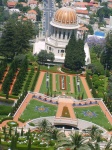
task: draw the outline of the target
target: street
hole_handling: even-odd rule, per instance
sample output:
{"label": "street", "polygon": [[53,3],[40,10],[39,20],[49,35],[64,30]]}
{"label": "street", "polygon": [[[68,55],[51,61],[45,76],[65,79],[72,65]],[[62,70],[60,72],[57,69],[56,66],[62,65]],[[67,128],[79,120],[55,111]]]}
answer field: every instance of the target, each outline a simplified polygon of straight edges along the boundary
{"label": "street", "polygon": [[51,27],[50,22],[52,19],[53,15],[55,11],[55,4],[54,0],[43,0],[43,16],[42,21],[43,29],[43,33],[44,37],[47,31],[48,36],[50,36]]}

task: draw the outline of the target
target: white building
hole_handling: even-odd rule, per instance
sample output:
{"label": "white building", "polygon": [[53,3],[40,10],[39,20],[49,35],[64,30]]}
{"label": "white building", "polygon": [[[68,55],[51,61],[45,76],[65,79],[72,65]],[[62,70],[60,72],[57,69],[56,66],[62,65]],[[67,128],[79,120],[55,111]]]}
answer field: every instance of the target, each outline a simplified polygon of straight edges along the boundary
{"label": "white building", "polygon": [[47,51],[48,52],[53,52],[55,54],[55,58],[59,60],[57,61],[64,61],[65,57],[65,48],[68,43],[68,42],[73,31],[74,31],[77,36],[77,30],[80,26],[77,21],[77,16],[75,10],[69,7],[63,7],[59,9],[58,9],[55,14],[54,17],[50,23],[52,27],[51,30],[51,35],[50,37],[46,37],[45,44],[45,48]]}
{"label": "white building", "polygon": [[[67,45],[69,40],[72,33],[73,31],[75,34],[77,39],[78,38],[82,37],[82,30],[77,30],[82,26],[78,24],[79,21],[75,10],[69,7],[63,7],[59,9],[58,9],[54,15],[51,22],[50,21],[51,29],[51,33],[50,37],[47,37],[47,32],[46,35],[45,42],[45,46],[44,50],[47,50],[48,54],[50,52],[54,53],[55,57],[55,61],[58,62],[64,62],[65,56],[65,51],[66,45]],[[87,61],[86,65],[87,64],[90,63],[90,58],[89,51],[86,44],[86,48],[84,48],[84,50],[87,55],[85,61]],[[40,44],[39,42],[34,44],[33,54],[38,53],[39,53],[40,49],[38,46],[34,46]],[[44,46],[44,41],[43,44]],[[87,49],[87,53],[86,51]]]}

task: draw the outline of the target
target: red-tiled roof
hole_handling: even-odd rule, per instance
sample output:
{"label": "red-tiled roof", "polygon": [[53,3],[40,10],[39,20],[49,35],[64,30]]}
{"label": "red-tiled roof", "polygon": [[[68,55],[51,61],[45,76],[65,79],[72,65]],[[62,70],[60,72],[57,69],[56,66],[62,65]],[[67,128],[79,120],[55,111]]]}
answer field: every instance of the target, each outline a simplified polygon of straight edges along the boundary
{"label": "red-tiled roof", "polygon": [[7,6],[9,7],[13,7],[18,3],[16,2],[7,2]]}
{"label": "red-tiled roof", "polygon": [[88,14],[88,10],[76,10],[76,13],[79,14]]}
{"label": "red-tiled roof", "polygon": [[85,27],[81,27],[79,28],[78,29],[78,30],[83,31],[88,31],[89,29]]}
{"label": "red-tiled roof", "polygon": [[26,13],[30,14],[34,14],[37,15],[37,12],[34,10],[30,10]]}
{"label": "red-tiled roof", "polygon": [[111,8],[112,8],[112,4],[108,4],[108,7]]}

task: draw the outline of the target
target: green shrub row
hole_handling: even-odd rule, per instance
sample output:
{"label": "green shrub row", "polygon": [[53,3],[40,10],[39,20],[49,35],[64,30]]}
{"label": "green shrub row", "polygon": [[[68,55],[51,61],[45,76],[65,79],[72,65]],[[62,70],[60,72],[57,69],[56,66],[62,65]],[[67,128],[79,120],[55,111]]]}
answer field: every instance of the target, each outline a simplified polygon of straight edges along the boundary
{"label": "green shrub row", "polygon": [[34,68],[32,68],[28,76],[26,83],[25,82],[24,90],[28,90],[29,87],[34,73]]}
{"label": "green shrub row", "polygon": [[4,102],[9,104],[13,104],[15,102],[13,100],[5,99],[1,99],[0,97],[0,102]]}
{"label": "green shrub row", "polygon": [[15,74],[17,70],[18,65],[17,64],[15,60],[14,60],[11,65],[7,74],[4,80],[2,85],[2,89],[3,93],[7,94],[8,95],[10,88],[10,86],[13,80]]}
{"label": "green shrub row", "polygon": [[25,120],[21,118],[18,118],[18,122],[19,121],[23,123],[25,122]]}
{"label": "green shrub row", "polygon": [[40,66],[39,66],[34,79],[31,89],[31,91],[34,91],[35,86],[37,82],[40,72]]}
{"label": "green shrub row", "polygon": [[94,98],[98,98],[98,96],[94,87],[92,84],[92,82],[89,75],[88,74],[87,72],[86,74],[86,80],[90,89],[92,90],[92,94]]}
{"label": "green shrub row", "polygon": [[8,120],[13,120],[13,117],[12,116],[8,116],[0,120],[0,125],[3,121]]}
{"label": "green shrub row", "polygon": [[[18,96],[12,95],[7,96],[10,98],[17,99],[18,99]],[[6,94],[0,93],[0,96],[5,97],[6,97]]]}
{"label": "green shrub row", "polygon": [[22,85],[25,79],[28,69],[28,60],[26,59],[24,60],[19,72],[15,83],[13,89],[13,93],[14,95],[18,95],[22,87]]}
{"label": "green shrub row", "polygon": [[10,115],[13,116],[16,111],[24,99],[27,94],[27,91],[24,91],[22,95],[23,96],[19,96],[21,97],[16,101],[18,102],[14,104],[16,105],[12,107],[12,110]]}
{"label": "green shrub row", "polygon": [[4,62],[5,63],[0,64],[1,65],[0,70],[0,82],[2,80],[3,76],[7,66],[8,65]]}
{"label": "green shrub row", "polygon": [[64,72],[70,74],[81,74],[82,72],[82,70],[77,71],[73,71],[64,67],[63,65],[61,68],[61,70]]}

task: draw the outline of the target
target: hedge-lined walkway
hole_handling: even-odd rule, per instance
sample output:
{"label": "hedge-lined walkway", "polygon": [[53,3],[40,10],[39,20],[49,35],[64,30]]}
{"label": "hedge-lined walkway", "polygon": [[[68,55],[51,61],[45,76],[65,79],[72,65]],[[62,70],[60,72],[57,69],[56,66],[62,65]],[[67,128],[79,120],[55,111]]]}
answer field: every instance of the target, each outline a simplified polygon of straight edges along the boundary
{"label": "hedge-lined walkway", "polygon": [[3,78],[0,85],[0,91],[2,88],[2,84],[9,70],[9,66],[7,69],[7,71],[5,71]]}
{"label": "hedge-lined walkway", "polygon": [[10,87],[9,95],[13,94],[12,93],[13,88],[17,78],[17,76],[19,72],[20,71],[17,71],[14,78],[12,83]]}
{"label": "hedge-lined walkway", "polygon": [[80,78],[84,87],[85,90],[88,98],[92,98],[92,95],[86,81],[85,77],[80,76]]}
{"label": "hedge-lined walkway", "polygon": [[35,88],[34,92],[39,92],[40,90],[41,85],[45,74],[45,72],[40,71],[40,74],[37,82]]}

